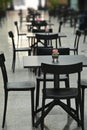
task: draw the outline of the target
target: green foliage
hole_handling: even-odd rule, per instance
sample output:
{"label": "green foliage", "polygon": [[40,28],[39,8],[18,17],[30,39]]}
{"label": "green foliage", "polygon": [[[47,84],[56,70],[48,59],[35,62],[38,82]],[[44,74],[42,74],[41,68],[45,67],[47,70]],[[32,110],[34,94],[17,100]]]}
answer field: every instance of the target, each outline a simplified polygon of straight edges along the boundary
{"label": "green foliage", "polygon": [[11,0],[0,0],[0,9],[6,9],[7,8],[9,3],[13,1]]}
{"label": "green foliage", "polygon": [[48,0],[49,6],[48,4],[48,8],[52,10],[55,9],[58,4],[58,0]]}

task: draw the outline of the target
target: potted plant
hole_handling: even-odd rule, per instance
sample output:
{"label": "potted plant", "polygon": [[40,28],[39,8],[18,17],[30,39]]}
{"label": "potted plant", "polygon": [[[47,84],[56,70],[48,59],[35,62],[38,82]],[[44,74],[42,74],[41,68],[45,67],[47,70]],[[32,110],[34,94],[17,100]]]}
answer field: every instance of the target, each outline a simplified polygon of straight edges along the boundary
{"label": "potted plant", "polygon": [[59,52],[57,48],[53,48],[52,53],[52,55],[53,63],[58,62]]}

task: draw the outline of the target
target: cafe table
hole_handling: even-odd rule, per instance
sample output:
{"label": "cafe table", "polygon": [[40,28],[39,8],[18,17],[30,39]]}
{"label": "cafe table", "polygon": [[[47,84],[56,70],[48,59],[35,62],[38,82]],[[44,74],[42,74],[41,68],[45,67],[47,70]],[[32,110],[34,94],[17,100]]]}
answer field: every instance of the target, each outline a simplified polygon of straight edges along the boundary
{"label": "cafe table", "polygon": [[87,67],[87,57],[84,55],[60,55],[58,59],[58,62],[53,62],[52,56],[48,55],[42,56],[44,55],[39,55],[41,56],[24,56],[23,59],[23,64],[24,68],[30,68],[34,67],[32,68],[40,67],[42,62],[43,63],[44,63],[56,65],[56,64],[61,65],[74,64],[75,63],[82,62],[83,63],[83,67]]}

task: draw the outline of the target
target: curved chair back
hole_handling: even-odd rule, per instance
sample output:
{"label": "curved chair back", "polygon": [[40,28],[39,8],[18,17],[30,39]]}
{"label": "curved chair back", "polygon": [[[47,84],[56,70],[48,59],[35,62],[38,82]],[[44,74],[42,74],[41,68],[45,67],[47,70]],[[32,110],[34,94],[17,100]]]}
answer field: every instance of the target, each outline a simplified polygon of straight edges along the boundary
{"label": "curved chair back", "polygon": [[71,64],[67,65],[60,65],[56,64],[58,65],[48,64],[43,63],[41,64],[42,72],[46,74],[48,73],[56,75],[63,74],[67,74],[78,73],[82,71],[82,63]]}
{"label": "curved chair back", "polygon": [[44,26],[45,28],[47,26],[47,22],[45,20],[41,21],[37,21],[36,20],[32,21],[32,26],[35,27],[39,28]]}
{"label": "curved chair back", "polygon": [[14,23],[15,27],[16,25],[17,35],[19,35],[19,33],[18,22],[16,20]]}
{"label": "curved chair back", "polygon": [[37,55],[51,55],[52,53],[52,51],[53,47],[37,47],[35,48],[36,52],[35,50],[36,54]]}
{"label": "curved chair back", "polygon": [[[32,32],[35,33],[45,33],[46,31],[46,29],[32,29]],[[47,31],[50,33],[54,32],[53,31],[51,28]]]}
{"label": "curved chair back", "polygon": [[[35,47],[35,54],[38,55],[52,55],[52,53],[53,47]],[[70,53],[70,48],[58,48],[59,55],[69,55]]]}
{"label": "curved chair back", "polygon": [[14,35],[12,31],[9,31],[8,34],[11,39],[12,39],[13,51],[16,49],[15,46],[14,39]]}
{"label": "curved chair back", "polygon": [[52,42],[54,39],[55,43],[55,45],[57,49],[57,44],[58,34],[56,32],[55,34],[47,33],[49,34],[45,33],[38,34],[40,33],[36,34],[37,44],[39,43],[37,42],[43,40],[43,42],[41,42],[44,46],[48,46],[50,43],[52,47]]}
{"label": "curved chair back", "polygon": [[54,40],[58,39],[58,34],[57,33],[53,34],[47,33],[49,34],[42,34],[44,33],[40,34],[38,34],[40,33],[36,34],[36,38],[42,40],[53,40],[54,38]]}
{"label": "curved chair back", "polygon": [[5,62],[5,58],[4,53],[1,53],[0,56],[0,65],[3,77],[4,87],[5,90],[7,86],[8,78],[6,69]]}
{"label": "curved chair back", "polygon": [[[78,63],[65,65],[60,65],[56,64],[58,65],[54,64],[56,65],[43,63],[41,65],[41,69],[43,73],[44,77],[44,83],[46,83],[46,76],[47,74],[51,74],[54,75],[54,88],[59,88],[59,81],[60,83],[59,75],[64,74],[69,75],[70,74],[77,73],[78,75],[78,82],[80,85],[80,73],[82,70],[82,63]],[[79,84],[78,87],[80,87]]]}
{"label": "curved chair back", "polygon": [[61,31],[61,29],[63,22],[62,21],[59,22],[59,26],[58,33],[62,32]]}

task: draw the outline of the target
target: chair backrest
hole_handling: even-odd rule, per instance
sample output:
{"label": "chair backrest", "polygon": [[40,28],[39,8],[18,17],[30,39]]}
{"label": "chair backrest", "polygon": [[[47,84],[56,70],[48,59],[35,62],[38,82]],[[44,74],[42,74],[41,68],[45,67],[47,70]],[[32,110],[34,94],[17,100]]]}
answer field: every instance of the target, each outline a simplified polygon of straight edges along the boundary
{"label": "chair backrest", "polygon": [[62,32],[61,31],[61,29],[63,22],[62,21],[59,22],[59,26],[58,33]]}
{"label": "chair backrest", "polygon": [[[34,50],[34,54],[37,55],[52,55],[52,53],[53,47],[49,47],[37,46],[39,47],[35,47]],[[58,48],[59,55],[69,55],[70,53],[70,48]]]}
{"label": "chair backrest", "polygon": [[53,47],[37,47],[35,48],[36,52],[35,50],[36,53],[34,54],[39,55],[51,55],[52,53],[52,51]]}
{"label": "chair backrest", "polygon": [[52,46],[53,40],[55,42],[55,46],[57,46],[57,44],[58,34],[56,32],[55,34],[51,33],[47,32],[49,33],[37,33],[36,35],[37,43],[42,40],[43,41],[45,41],[42,43],[47,45],[45,46],[50,45]]}
{"label": "chair backrest", "polygon": [[9,31],[8,34],[11,39],[12,39],[13,51],[16,49],[15,46],[14,39],[14,35],[12,31]]}
{"label": "chair backrest", "polygon": [[76,35],[74,43],[74,48],[77,48],[78,51],[79,42],[81,34],[81,32],[82,31],[78,30],[76,31]]}
{"label": "chair backrest", "polygon": [[5,58],[4,53],[0,53],[0,65],[2,73],[4,85],[4,89],[6,89],[8,80],[7,73],[5,65]]}
{"label": "chair backrest", "polygon": [[69,55],[70,53],[70,48],[58,48],[59,55]]}
{"label": "chair backrest", "polygon": [[37,21],[35,20],[33,21],[32,22],[32,26],[37,26],[35,27],[41,26],[45,26],[43,27],[47,26],[47,22],[45,20],[41,21]]}
{"label": "chair backrest", "polygon": [[[65,65],[59,65],[53,64],[55,65],[51,64],[47,64],[43,63],[41,65],[41,69],[44,75],[44,83],[46,83],[46,75],[49,74],[53,74],[54,76],[54,85],[57,85],[54,87],[59,87],[59,75],[62,74],[67,74],[68,75],[73,73],[77,73],[78,75],[78,79],[77,79],[79,83],[80,81],[80,73],[82,70],[82,63],[71,64]],[[80,87],[79,85],[78,87]]]}
{"label": "chair backrest", "polygon": [[[46,29],[32,29],[32,32],[35,33],[45,33],[46,31]],[[54,31],[51,29],[48,30],[49,34],[50,33]]]}
{"label": "chair backrest", "polygon": [[18,22],[16,20],[14,23],[15,27],[16,25],[17,35],[19,35],[19,33]]}
{"label": "chair backrest", "polygon": [[44,33],[41,34],[37,33],[36,36],[37,39],[44,40],[54,40],[58,39],[58,34],[57,33],[53,34],[49,33],[44,34],[46,33],[42,34]]}
{"label": "chair backrest", "polygon": [[[38,55],[52,55],[52,53],[53,47],[47,47],[39,46],[34,48],[35,52],[34,50],[35,53],[33,54]],[[70,48],[58,48],[59,55],[69,55],[70,53]]]}

